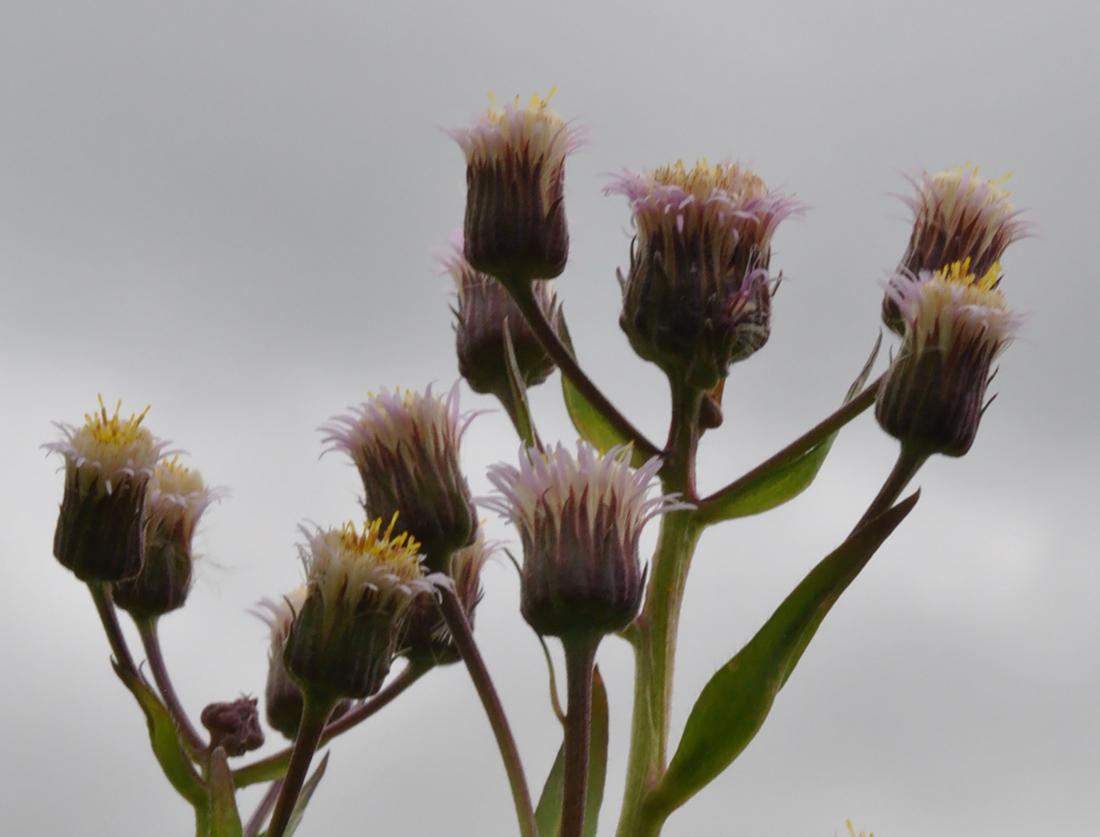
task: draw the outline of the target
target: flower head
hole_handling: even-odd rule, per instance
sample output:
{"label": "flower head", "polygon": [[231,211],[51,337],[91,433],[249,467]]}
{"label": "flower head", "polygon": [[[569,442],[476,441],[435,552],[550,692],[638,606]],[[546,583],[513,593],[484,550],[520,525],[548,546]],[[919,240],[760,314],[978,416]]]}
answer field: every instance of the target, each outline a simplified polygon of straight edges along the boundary
{"label": "flower head", "polygon": [[303,697],[301,691],[287,673],[283,660],[287,637],[296,614],[301,611],[306,598],[307,588],[303,585],[277,601],[265,597],[259,603],[259,610],[251,611],[269,626],[271,640],[268,671],[264,695],[266,719],[269,725],[288,739],[293,740],[299,728],[303,707]]}
{"label": "flower head", "polygon": [[[444,665],[456,662],[462,657],[452,640],[451,633],[435,602],[427,597],[418,597],[411,606],[407,622],[407,629],[401,654],[412,660],[419,659],[429,660],[436,665]],[[456,594],[471,627],[474,623],[475,610],[483,596],[480,574],[485,562],[496,547],[495,543],[485,541],[480,531],[472,544],[454,552],[448,561],[446,575],[452,580]]]}
{"label": "flower head", "polygon": [[[976,168],[967,164],[932,175],[926,172],[910,179],[916,189],[916,197],[902,196],[902,200],[914,211],[914,225],[910,240],[898,271],[917,278],[925,271],[936,272],[954,263],[965,264],[966,270],[980,277],[995,271],[999,279],[998,263],[1010,243],[1031,233],[1031,224],[1021,217],[1022,210],[1014,208],[1003,185],[1008,177],[987,181],[980,179]],[[904,323],[893,299],[888,294],[883,303],[883,321],[900,335],[904,330]]]}
{"label": "flower head", "polygon": [[460,417],[457,382],[445,397],[433,396],[430,385],[423,394],[386,390],[350,410],[350,414],[333,418],[321,428],[330,450],[342,450],[351,457],[362,477],[365,493],[364,505],[368,516],[388,519],[399,512],[404,529],[421,543],[428,567],[442,572],[447,554],[470,543],[476,531],[476,516],[466,479],[460,469],[459,444],[470,417]]}
{"label": "flower head", "polygon": [[206,486],[198,472],[181,466],[176,456],[157,463],[147,487],[144,516],[145,522],[145,558],[141,572],[133,578],[118,582],[113,586],[114,602],[138,618],[158,617],[182,606],[189,592],[192,578],[192,539],[198,520],[210,503],[222,496],[223,492]]}
{"label": "flower head", "polygon": [[542,454],[537,449],[521,450],[519,468],[503,464],[490,467],[489,479],[501,494],[485,502],[517,526],[524,549],[520,604],[524,617],[538,633],[559,636],[607,633],[624,627],[636,616],[644,582],[637,549],[642,528],[650,518],[679,506],[671,496],[648,497],[649,487],[661,463],[655,457],[636,470],[630,469],[631,446],[617,446],[602,455],[586,442],[579,442],[576,459],[561,445]]}
{"label": "flower head", "polygon": [[396,515],[383,531],[380,517],[359,532],[351,522],[338,529],[305,531],[308,543],[300,548],[307,575],[307,594],[288,631],[283,658],[287,670],[303,690],[311,688],[331,697],[364,698],[378,691],[388,671],[402,634],[407,611],[417,596],[434,594],[434,576],[424,576],[419,544],[406,533],[395,535]]}
{"label": "flower head", "polygon": [[604,192],[625,195],[630,201],[636,233],[628,276],[621,276],[623,307],[620,324],[638,355],[656,363],[670,375],[683,376],[700,388],[711,389],[728,373],[729,363],[745,358],[765,344],[770,332],[771,279],[768,272],[772,237],[780,221],[803,208],[794,197],[769,191],[760,177],[736,163],[708,164],[704,159],[688,171],[681,161],[649,173],[623,172]]}
{"label": "flower head", "polygon": [[[441,259],[444,268],[451,276],[456,286],[458,306],[454,311],[456,318],[456,348],[460,373],[475,392],[499,394],[509,392],[510,385],[504,335],[506,326],[513,346],[517,366],[525,384],[529,387],[542,383],[554,369],[555,365],[500,282],[490,275],[476,271],[464,257],[461,240],[454,244],[454,252]],[[551,280],[543,280],[534,284],[534,297],[556,331],[562,329],[561,318]]]}
{"label": "flower head", "polygon": [[884,429],[896,438],[927,451],[960,457],[971,448],[986,404],[985,395],[992,373],[992,363],[1010,342],[1022,319],[1007,308],[1002,293],[996,289],[995,270],[980,276],[969,272],[966,262],[952,264],[935,273],[923,272],[920,277],[894,276],[887,285],[887,294],[896,304],[905,322],[905,338],[878,392],[875,415]]}
{"label": "flower head", "polygon": [[568,236],[563,203],[564,158],[579,145],[580,137],[548,105],[553,90],[544,100],[534,95],[526,107],[520,107],[519,98],[501,107],[490,97],[492,105],[472,126],[451,129],[447,133],[458,142],[466,156],[468,193],[464,228],[466,257],[477,270],[494,275],[506,282],[555,277],[563,271],[568,256]]}
{"label": "flower head", "polygon": [[54,556],[83,581],[115,581],[136,575],[142,567],[144,548],[143,510],[146,490],[155,463],[161,458],[167,443],[157,439],[141,424],[148,409],[125,420],[119,416],[120,401],[113,415],[109,415],[100,396],[100,411],[85,415],[85,422],[80,428],[58,422],[64,438],[44,445],[47,450],[61,454],[65,460],[65,489],[54,540]]}

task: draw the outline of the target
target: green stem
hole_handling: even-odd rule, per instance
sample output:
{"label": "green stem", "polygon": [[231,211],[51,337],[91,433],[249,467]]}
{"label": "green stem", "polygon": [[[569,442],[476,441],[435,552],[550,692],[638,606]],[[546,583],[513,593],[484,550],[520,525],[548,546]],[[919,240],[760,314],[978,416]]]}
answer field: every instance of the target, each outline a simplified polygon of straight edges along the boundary
{"label": "green stem", "polygon": [[508,777],[518,818],[521,837],[539,837],[530,795],[516,744],[509,727],[503,708],[475,642],[463,608],[453,589],[448,586],[439,586],[441,597],[440,608],[456,645],[466,665],[484,707],[497,742]]}
{"label": "green stem", "polygon": [[582,837],[585,824],[586,799],[589,764],[593,664],[600,637],[563,637],[566,662],[568,703],[565,722],[562,812],[559,837]]}
{"label": "green stem", "polygon": [[166,708],[176,727],[183,746],[189,757],[197,763],[203,762],[201,755],[205,749],[206,745],[191,723],[174,689],[164,661],[155,618],[136,618],[135,622],[138,628],[153,678],[164,700]]}
{"label": "green stem", "polygon": [[244,828],[242,837],[257,837],[263,824],[275,803],[283,785],[283,779],[281,778],[272,782]]}
{"label": "green stem", "polygon": [[617,410],[580,368],[572,354],[565,346],[538,304],[530,282],[505,282],[505,286],[511,294],[513,299],[542,345],[561,371],[584,397],[613,427],[624,438],[633,442],[635,450],[639,451],[648,458],[662,453],[630,421]]}
{"label": "green stem", "polygon": [[706,520],[708,509],[716,500],[740,489],[787,462],[791,461],[806,453],[846,425],[873,405],[882,378],[880,377],[870,384],[823,421],[759,465],[724,487],[699,501],[699,512],[701,519]]}
{"label": "green stem", "polygon": [[121,668],[136,678],[141,679],[134,663],[119,624],[111,593],[110,586],[107,582],[91,581],[88,585],[115,658]]}
{"label": "green stem", "polygon": [[[618,832],[619,837],[638,837],[648,825],[644,805],[646,796],[661,778],[666,768],[674,667],[679,618],[692,556],[703,528],[694,510],[677,510],[663,516],[656,550],[652,559],[644,611],[624,633],[635,649],[635,689],[630,749],[624,797]],[[695,500],[695,453],[698,441],[698,416],[702,393],[670,378],[673,396],[673,409],[669,440],[669,452],[662,470],[662,490],[666,493],[678,492],[685,500]]]}
{"label": "green stem", "polygon": [[326,721],[338,700],[333,697],[317,697],[307,690],[303,693],[303,710],[289,765],[272,816],[268,832],[269,837],[283,837],[308,773],[309,766],[323,734]]}
{"label": "green stem", "polygon": [[914,476],[927,460],[931,452],[923,448],[915,448],[903,442],[896,462],[890,474],[877,495],[852,531],[852,535],[870,521],[877,517],[891,507]]}
{"label": "green stem", "polygon": [[[426,663],[410,663],[407,667],[371,699],[353,709],[326,726],[320,740],[319,747],[365,720],[391,702],[433,667]],[[233,772],[234,786],[238,789],[260,782],[278,779],[284,774],[293,752],[292,748],[287,748],[252,764],[239,768]]]}

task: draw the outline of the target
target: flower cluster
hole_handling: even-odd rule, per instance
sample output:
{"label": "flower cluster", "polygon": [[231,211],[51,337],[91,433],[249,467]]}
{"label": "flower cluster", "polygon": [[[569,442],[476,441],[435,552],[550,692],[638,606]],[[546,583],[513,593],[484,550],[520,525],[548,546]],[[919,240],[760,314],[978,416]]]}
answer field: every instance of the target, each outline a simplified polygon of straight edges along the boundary
{"label": "flower cluster", "polygon": [[995,358],[1008,346],[1022,318],[1008,309],[1001,292],[995,288],[999,281],[999,267],[995,264],[984,276],[969,272],[967,262],[956,262],[935,273],[924,271],[916,278],[895,277],[886,288],[907,328],[901,349],[882,383],[875,411],[881,426],[892,435],[923,450],[960,457],[972,446],[985,405],[985,396]]}
{"label": "flower cluster", "polygon": [[931,176],[926,173],[914,181],[918,196],[904,199],[914,210],[914,228],[900,268],[886,283],[882,320],[903,337],[902,347],[886,375],[877,397],[876,416],[882,428],[917,452],[963,456],[972,446],[986,403],[985,398],[994,360],[1008,345],[1023,318],[1009,310],[999,288],[1002,274],[999,260],[1010,243],[1029,233],[1030,225],[1013,206],[999,181],[979,181],[976,168],[962,166]]}
{"label": "flower cluster", "polygon": [[419,541],[431,571],[445,571],[446,556],[471,542],[477,530],[477,519],[467,482],[459,465],[459,443],[470,418],[459,415],[457,383],[444,398],[433,396],[430,385],[424,393],[383,391],[341,416],[335,417],[321,428],[330,450],[342,450],[350,456],[362,476],[365,494],[364,504],[368,517],[389,519],[399,513],[403,529]]}
{"label": "flower cluster", "polygon": [[[976,168],[967,164],[932,175],[925,172],[911,180],[916,190],[916,197],[902,196],[902,200],[913,210],[914,222],[911,237],[898,269],[899,282],[918,277],[925,271],[936,272],[956,263],[965,264],[966,270],[978,276],[994,273],[999,277],[999,262],[1008,245],[1030,233],[1031,225],[1011,203],[1009,193],[1002,188],[1008,177],[987,181],[979,179]],[[889,328],[904,335],[905,326],[894,299],[887,293],[883,305],[883,319]]]}
{"label": "flower cluster", "polygon": [[[453,253],[442,259],[443,266],[455,282],[458,305],[454,312],[456,317],[456,349],[460,374],[475,392],[502,395],[509,392],[510,382],[505,344],[505,330],[512,344],[517,368],[524,384],[529,387],[542,383],[556,367],[499,280],[492,276],[475,270],[466,259],[460,242],[455,245]],[[534,283],[534,293],[537,303],[557,333],[563,328],[560,314],[551,279]]]}
{"label": "flower cluster", "polygon": [[553,278],[565,269],[569,241],[563,202],[564,158],[579,146],[581,139],[548,105],[553,90],[544,100],[534,95],[526,107],[520,107],[518,99],[501,107],[495,104],[471,126],[452,129],[448,132],[465,153],[467,164],[467,202],[464,229],[466,258],[476,270],[495,276],[506,282]]}
{"label": "flower cluster", "polygon": [[622,172],[604,192],[625,195],[630,202],[637,233],[626,278],[620,274],[624,308],[619,322],[639,356],[658,364],[667,374],[683,378],[704,389],[712,389],[726,376],[730,364],[757,351],[769,338],[772,282],[769,270],[772,237],[780,221],[803,208],[795,198],[770,191],[756,174],[736,163],[708,164],[704,159],[689,170],[680,162],[648,173]]}
{"label": "flower cluster", "polygon": [[157,439],[142,424],[146,411],[123,420],[119,413],[121,401],[110,416],[100,397],[100,411],[85,415],[85,423],[79,428],[63,423],[56,424],[64,436],[61,440],[43,445],[47,450],[61,454],[65,460],[65,488],[54,540],[54,556],[83,581],[117,581],[135,576],[141,569],[144,558],[144,507],[146,491],[154,466],[164,453],[168,443]]}
{"label": "flower cluster", "polygon": [[198,472],[181,465],[177,456],[157,463],[149,482],[145,504],[145,559],[141,572],[135,577],[118,582],[113,587],[115,603],[138,618],[158,617],[184,605],[192,580],[192,538],[199,519],[207,507],[224,492],[207,487]]}
{"label": "flower cluster", "polygon": [[489,478],[501,494],[484,502],[517,525],[524,551],[520,607],[526,620],[540,634],[563,636],[581,633],[601,634],[623,628],[636,616],[644,583],[637,549],[642,528],[650,518],[677,507],[674,496],[646,497],[661,462],[655,457],[636,470],[629,468],[631,446],[614,447],[602,456],[587,442],[580,442],[575,458],[562,444],[544,453],[536,449],[521,450],[519,468],[504,464],[490,467]]}
{"label": "flower cluster", "polygon": [[287,633],[282,657],[286,669],[303,690],[311,689],[334,698],[365,698],[378,690],[388,672],[403,632],[405,616],[416,596],[433,595],[438,576],[425,576],[419,544],[406,533],[394,534],[396,515],[384,530],[381,517],[359,531],[349,522],[338,529],[303,531],[308,541],[300,549],[307,576],[307,594]]}

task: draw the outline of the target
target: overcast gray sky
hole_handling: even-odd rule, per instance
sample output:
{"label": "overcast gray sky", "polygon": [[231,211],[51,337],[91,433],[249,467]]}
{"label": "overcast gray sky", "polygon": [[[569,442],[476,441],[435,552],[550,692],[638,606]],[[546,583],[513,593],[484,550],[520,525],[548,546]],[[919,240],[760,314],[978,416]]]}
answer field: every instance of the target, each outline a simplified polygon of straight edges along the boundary
{"label": "overcast gray sky", "polygon": [[[705,439],[702,485],[715,487],[784,445],[835,406],[875,340],[883,274],[897,263],[910,233],[904,172],[973,163],[990,179],[1012,171],[1008,187],[1041,233],[1009,248],[1003,289],[1029,323],[1001,362],[995,402],[968,457],[926,466],[921,503],[830,615],[755,741],[732,768],[669,821],[665,834],[827,837],[852,822],[879,837],[1093,834],[1100,819],[1100,566],[1096,557],[1097,271],[1100,6],[1085,2],[642,2],[290,3],[286,2],[91,3],[6,0],[0,7],[0,384],[5,397],[0,486],[0,804],[7,834],[191,834],[191,813],[156,769],[138,708],[109,671],[108,650],[86,590],[49,555],[63,477],[38,446],[57,437],[51,421],[79,422],[100,393],[129,410],[151,405],[147,426],[191,453],[187,463],[233,494],[208,511],[196,546],[206,556],[189,607],[162,622],[166,653],[188,709],[263,690],[267,630],[245,609],[300,582],[295,526],[307,519],[334,525],[357,514],[357,474],[338,455],[322,458],[318,424],[381,387],[448,387],[457,376],[447,292],[432,255],[462,223],[464,159],[440,128],[465,122],[488,101],[558,89],[552,105],[590,132],[590,142],[568,161],[566,191],[573,251],[558,288],[581,359],[617,403],[653,436],[662,436],[667,396],[662,377],[633,358],[619,329],[616,269],[628,262],[629,216],[625,199],[601,196],[609,172],[699,158],[740,160],[811,207],[778,232],[772,265],[788,277],[776,299],[771,343],[726,383],[727,425]],[[377,718],[341,740],[299,835],[492,835],[514,833],[514,813],[489,729],[462,668],[430,676]],[[703,539],[689,585],[676,686],[675,737],[701,685],[746,641],[803,573],[842,539],[891,466],[895,447],[867,415],[843,434],[815,487],[775,513],[713,530]],[[559,745],[537,644],[519,616],[516,576],[505,561],[488,566],[477,632],[513,722],[536,793]],[[632,664],[624,642],[609,639],[600,650],[611,698],[613,753],[603,821],[610,834],[621,797]],[[515,438],[499,410],[473,422],[463,456],[476,494],[488,492],[484,466],[516,455]],[[544,436],[572,441],[554,377],[534,395]],[[494,406],[465,390],[464,409]],[[495,537],[514,537],[492,518]]]}

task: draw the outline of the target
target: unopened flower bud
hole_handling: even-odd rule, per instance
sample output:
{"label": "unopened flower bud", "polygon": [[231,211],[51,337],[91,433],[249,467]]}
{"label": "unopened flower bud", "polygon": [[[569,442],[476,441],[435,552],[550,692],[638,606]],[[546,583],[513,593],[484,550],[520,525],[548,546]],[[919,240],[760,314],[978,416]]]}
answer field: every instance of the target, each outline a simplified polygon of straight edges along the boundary
{"label": "unopened flower bud", "polygon": [[307,532],[308,544],[300,548],[308,577],[306,598],[291,625],[285,645],[283,660],[287,670],[303,691],[309,690],[324,699],[365,698],[377,692],[387,675],[401,637],[408,608],[418,595],[435,596],[433,584],[440,576],[424,576],[418,544],[406,534],[394,535],[395,517],[384,531],[379,518],[359,532],[351,522],[338,529]]}
{"label": "unopened flower bud", "polygon": [[42,446],[52,452],[60,453],[65,459],[65,488],[54,540],[54,556],[83,581],[116,581],[138,575],[144,558],[144,526],[143,513],[147,483],[167,443],[158,440],[141,425],[147,410],[124,420],[119,417],[120,401],[113,416],[109,416],[100,397],[100,411],[85,416],[85,424],[79,428],[66,424],[56,424],[65,438]]}
{"label": "unopened flower bud", "polygon": [[[438,665],[451,664],[461,659],[459,651],[452,641],[451,634],[435,601],[429,597],[419,597],[410,605],[402,655],[413,661],[423,659]],[[494,548],[494,544],[487,544],[480,532],[473,543],[452,553],[447,565],[447,574],[452,580],[457,597],[462,606],[469,624],[473,628],[475,611],[483,595],[480,579],[481,569]]]}
{"label": "unopened flower bud", "polygon": [[136,577],[113,584],[114,603],[137,618],[156,618],[182,606],[192,586],[192,539],[198,520],[209,504],[219,497],[220,493],[207,487],[198,472],[184,468],[175,456],[156,465],[148,487],[145,505],[145,558],[141,572]]}
{"label": "unopened flower bud", "polygon": [[624,300],[620,323],[637,355],[658,365],[668,374],[703,389],[712,389],[727,375],[730,363],[746,358],[764,345],[770,334],[772,281],[769,271],[772,237],[780,221],[803,208],[795,198],[769,191],[760,177],[738,164],[709,165],[704,159],[688,172],[681,161],[646,174],[624,171],[604,192],[625,195],[630,202],[636,231],[628,274],[619,276]]}
{"label": "unopened flower bud", "polygon": [[1009,345],[1021,318],[1008,310],[991,274],[980,276],[968,273],[963,264],[956,263],[934,274],[924,273],[918,277],[894,276],[886,286],[905,321],[905,335],[900,351],[887,372],[877,394],[876,416],[883,429],[899,440],[925,452],[961,456],[972,447],[986,403],[985,396],[995,358]]}
{"label": "unopened flower bud", "polygon": [[[910,179],[916,190],[916,197],[902,196],[902,200],[913,210],[914,224],[909,244],[898,268],[900,274],[918,278],[925,271],[934,273],[954,263],[966,263],[968,271],[978,276],[984,276],[994,269],[1010,243],[1031,233],[1031,224],[1021,217],[1022,210],[1014,208],[1003,185],[1008,176],[986,182],[978,177],[977,169],[967,164],[932,175],[926,172]],[[905,322],[895,300],[887,293],[883,303],[883,320],[886,325],[899,334],[904,334]]]}
{"label": "unopened flower bud", "polygon": [[[455,282],[458,304],[455,314],[456,348],[460,373],[475,392],[498,394],[509,391],[510,382],[505,344],[505,327],[508,331],[520,375],[527,388],[542,383],[554,371],[555,365],[500,282],[490,275],[476,271],[465,258],[459,243],[453,254],[441,259],[445,268]],[[551,280],[535,282],[534,291],[536,301],[555,330],[561,331],[561,318]]]}
{"label": "unopened flower bud", "polygon": [[655,457],[636,470],[630,469],[631,446],[618,446],[601,455],[586,442],[580,442],[576,459],[561,445],[544,453],[532,448],[521,452],[519,469],[508,465],[491,466],[488,477],[501,494],[485,503],[513,522],[519,531],[524,553],[521,586],[521,609],[524,617],[537,633],[561,637],[599,636],[623,628],[633,620],[640,605],[644,580],[637,549],[643,525],[652,517],[680,506],[672,496],[646,497],[661,462]]}
{"label": "unopened flower bud", "polygon": [[471,542],[477,530],[477,519],[467,481],[462,473],[459,460],[460,439],[471,417],[459,416],[458,383],[443,398],[433,396],[430,385],[424,394],[387,390],[352,409],[349,415],[335,417],[321,428],[329,448],[346,452],[359,470],[365,493],[364,505],[368,518],[379,517],[388,520],[399,513],[401,528],[420,543],[427,567],[434,572],[444,572],[446,556]]}
{"label": "unopened flower bud", "polygon": [[228,757],[236,757],[261,747],[264,742],[264,736],[259,724],[256,698],[242,697],[235,701],[213,703],[204,708],[200,717],[201,722],[211,735],[211,748],[222,747]]}
{"label": "unopened flower bud", "polygon": [[296,613],[300,611],[306,597],[306,587],[302,586],[277,602],[266,598],[260,601],[259,606],[264,609],[252,612],[268,624],[271,632],[271,644],[269,654],[269,664],[264,696],[266,720],[271,727],[290,740],[295,738],[299,727],[303,709],[303,697],[301,691],[287,673],[283,660],[287,638]]}
{"label": "unopened flower bud", "polygon": [[466,258],[476,270],[495,276],[505,282],[552,278],[562,273],[568,257],[568,235],[563,202],[564,159],[579,143],[578,135],[547,104],[554,91],[544,100],[534,96],[525,108],[519,107],[519,99],[500,107],[495,104],[472,125],[447,131],[465,153],[467,164],[467,201],[464,228]]}

